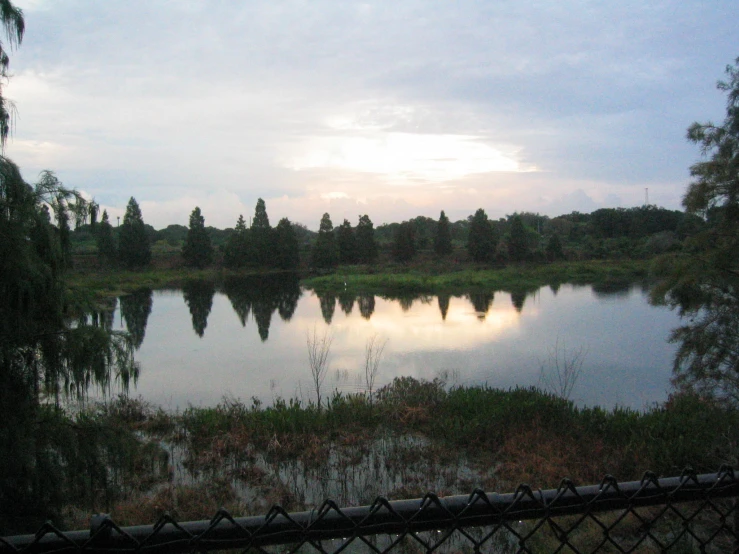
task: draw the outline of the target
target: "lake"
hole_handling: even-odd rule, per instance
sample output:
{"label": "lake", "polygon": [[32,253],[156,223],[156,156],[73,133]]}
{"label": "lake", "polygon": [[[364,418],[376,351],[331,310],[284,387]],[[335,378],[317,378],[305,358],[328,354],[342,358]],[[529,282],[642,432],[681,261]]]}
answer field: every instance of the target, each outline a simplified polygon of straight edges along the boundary
{"label": "lake", "polygon": [[253,396],[268,404],[277,397],[315,399],[309,368],[306,339],[311,332],[332,337],[329,362],[322,393],[364,391],[365,346],[372,337],[385,344],[374,388],[402,375],[423,379],[443,378],[449,386],[483,384],[502,388],[539,385],[542,371],[552,379],[555,360],[562,364],[580,359],[583,367],[569,397],[581,405],[624,406],[638,409],[667,399],[675,346],[667,341],[671,330],[680,323],[676,312],[649,304],[647,291],[640,284],[608,288],[570,285],[546,286],[527,293],[491,292],[464,296],[430,295],[393,298],[370,295],[356,296],[342,292],[321,295],[301,289],[295,277],[256,277],[228,280],[220,285],[198,281],[176,290],[144,291],[120,298],[114,313],[114,328],[129,328],[138,346],[136,358],[142,368],[133,394],[169,409],[216,405],[225,395],[249,402]]}

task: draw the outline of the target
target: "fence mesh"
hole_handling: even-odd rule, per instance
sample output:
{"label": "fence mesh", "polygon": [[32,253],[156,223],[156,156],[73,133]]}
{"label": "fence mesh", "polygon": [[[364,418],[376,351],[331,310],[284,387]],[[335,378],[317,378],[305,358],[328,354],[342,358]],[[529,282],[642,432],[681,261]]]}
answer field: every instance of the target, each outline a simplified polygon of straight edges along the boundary
{"label": "fence mesh", "polygon": [[735,497],[739,496],[739,483],[731,467],[722,467],[718,473],[698,475],[688,469],[679,477],[660,479],[648,471],[640,481],[621,483],[607,475],[599,485],[576,487],[565,478],[558,489],[541,491],[522,484],[511,494],[486,493],[477,489],[469,495],[441,498],[431,493],[419,499],[392,501],[380,497],[370,506],[341,508],[329,500],[310,512],[289,513],[277,505],[261,517],[235,518],[222,509],[209,521],[178,522],[166,514],[152,526],[120,527],[107,516],[94,516],[90,531],[62,532],[48,522],[33,535],[0,538],[1,554],[97,552],[106,553],[152,552],[156,554],[238,549],[245,552],[502,552],[583,552],[739,552],[739,514]]}

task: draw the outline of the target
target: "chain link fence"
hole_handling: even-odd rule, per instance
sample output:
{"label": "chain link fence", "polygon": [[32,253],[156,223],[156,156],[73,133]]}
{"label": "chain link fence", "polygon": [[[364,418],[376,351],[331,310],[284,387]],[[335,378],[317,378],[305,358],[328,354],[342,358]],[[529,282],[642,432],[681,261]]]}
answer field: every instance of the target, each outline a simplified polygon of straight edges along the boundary
{"label": "chain link fence", "polygon": [[36,534],[0,538],[0,554],[107,553],[149,552],[158,554],[237,549],[246,552],[512,552],[676,552],[739,552],[739,481],[731,467],[722,467],[718,473],[699,475],[688,469],[679,477],[659,479],[648,471],[640,481],[619,483],[610,475],[597,485],[578,487],[565,478],[557,490],[536,490],[522,484],[511,494],[486,493],[477,489],[468,496],[439,497],[430,493],[420,499],[392,501],[380,497],[370,506],[341,508],[329,500],[310,512],[288,513],[277,505],[264,516],[235,518],[221,509],[210,521],[178,522],[166,515],[152,526],[120,527],[106,515],[94,516],[90,531],[62,532],[48,522]]}

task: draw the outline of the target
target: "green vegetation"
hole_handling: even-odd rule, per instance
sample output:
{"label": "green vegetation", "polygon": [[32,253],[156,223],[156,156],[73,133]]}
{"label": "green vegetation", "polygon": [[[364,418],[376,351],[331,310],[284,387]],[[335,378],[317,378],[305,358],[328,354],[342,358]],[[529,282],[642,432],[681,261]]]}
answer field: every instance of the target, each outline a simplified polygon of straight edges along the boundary
{"label": "green vegetation", "polygon": [[213,248],[205,227],[204,218],[201,213],[200,208],[196,207],[190,215],[189,228],[184,245],[182,249],[182,255],[187,265],[201,269],[211,264],[213,257]]}
{"label": "green vegetation", "polygon": [[151,259],[151,251],[150,244],[140,208],[134,197],[131,197],[128,204],[124,217],[122,226],[119,237],[119,245],[118,249],[120,262],[123,266],[129,269],[141,268],[147,266]]}
{"label": "green vegetation", "polygon": [[[216,406],[171,413],[125,398],[66,417],[70,427],[82,426],[99,439],[100,449],[88,459],[87,464],[116,463],[120,470],[110,485],[100,487],[99,474],[72,499],[77,508],[65,510],[71,515],[90,508],[88,502],[95,502],[121,524],[149,523],[168,510],[177,520],[208,518],[222,505],[235,515],[262,514],[275,502],[290,510],[307,509],[329,496],[342,505],[365,504],[381,493],[391,499],[418,497],[431,489],[442,495],[468,493],[477,487],[487,490],[507,490],[524,481],[535,488],[556,487],[564,474],[579,484],[598,482],[606,472],[626,480],[639,478],[647,468],[661,475],[676,475],[689,464],[699,472],[713,470],[736,454],[733,449],[739,413],[693,394],[674,394],[667,402],[641,412],[623,409],[577,408],[573,403],[535,389],[500,390],[483,386],[446,388],[442,379],[420,381],[405,376],[370,394],[330,394],[321,404],[276,398],[272,406],[263,406],[256,398],[248,405],[230,398]],[[106,459],[116,440],[120,461]],[[68,487],[78,478],[71,472],[60,477]],[[97,485],[97,499],[89,497]],[[78,524],[71,518],[66,526]]]}

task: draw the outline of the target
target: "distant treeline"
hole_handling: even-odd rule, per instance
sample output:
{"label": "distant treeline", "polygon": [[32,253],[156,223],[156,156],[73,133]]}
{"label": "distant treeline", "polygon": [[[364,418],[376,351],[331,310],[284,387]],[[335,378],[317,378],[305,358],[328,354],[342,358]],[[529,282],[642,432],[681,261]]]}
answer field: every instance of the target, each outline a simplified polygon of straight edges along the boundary
{"label": "distant treeline", "polygon": [[318,233],[284,217],[275,227],[271,226],[264,201],[259,199],[249,225],[241,215],[233,228],[219,229],[205,225],[203,214],[198,207],[192,211],[189,227],[174,224],[158,231],[145,223],[138,205],[132,197],[122,223],[113,228],[104,212],[101,223],[79,224],[72,234],[72,243],[75,253],[97,253],[105,264],[133,268],[149,265],[151,254],[181,254],[186,265],[197,267],[219,265],[235,269],[269,267],[284,269],[308,268],[327,269],[340,265],[411,262],[418,256],[445,258],[460,262],[496,265],[510,262],[603,259],[645,258],[681,249],[683,240],[710,225],[710,214],[707,221],[697,216],[650,205],[631,208],[603,208],[589,214],[574,212],[552,218],[532,212],[515,213],[497,220],[489,219],[482,208],[462,221],[450,222],[442,210],[439,219],[421,216],[399,223],[383,224],[376,228],[367,214],[360,216],[356,226],[346,219],[335,228],[328,212],[322,216]]}

